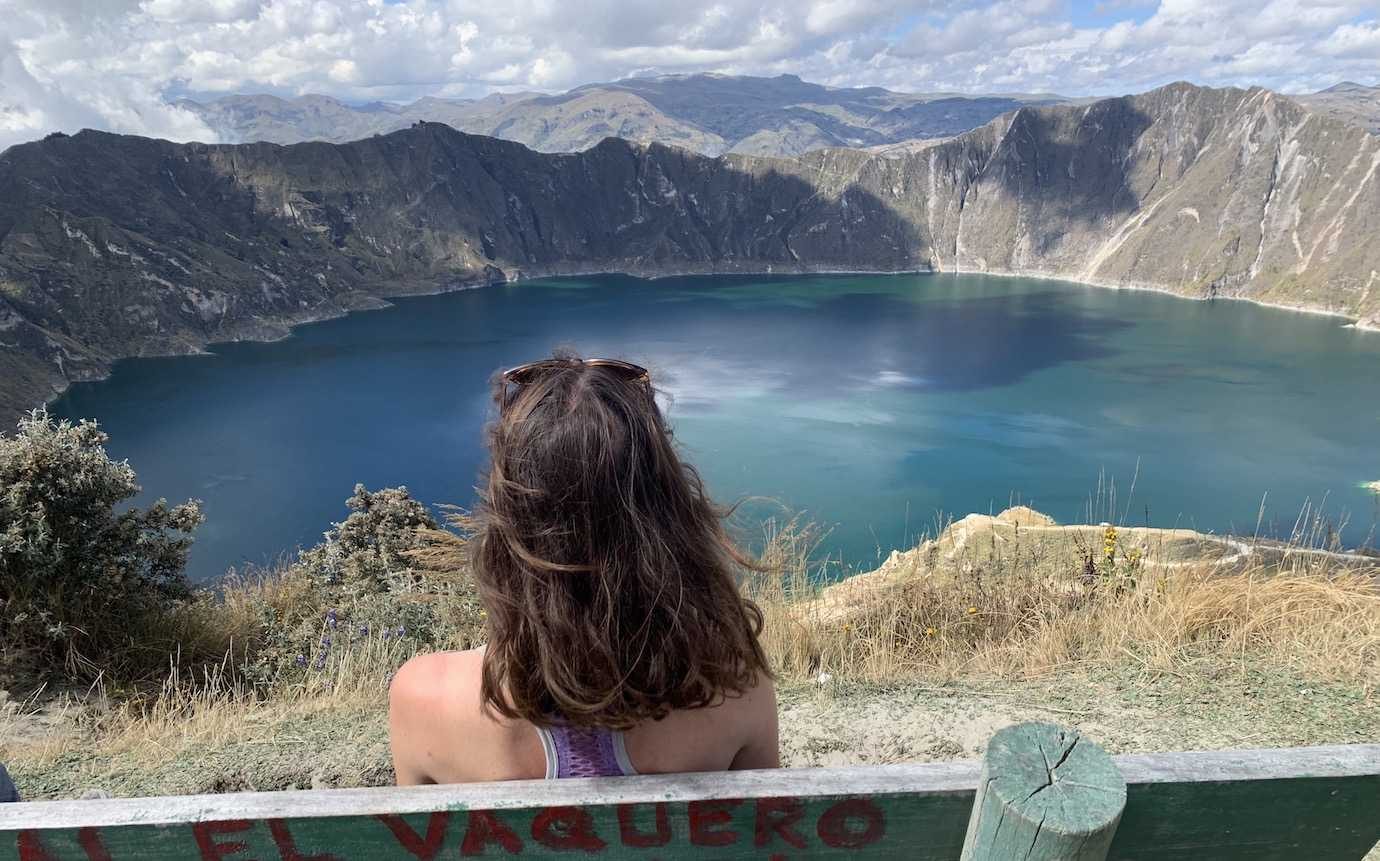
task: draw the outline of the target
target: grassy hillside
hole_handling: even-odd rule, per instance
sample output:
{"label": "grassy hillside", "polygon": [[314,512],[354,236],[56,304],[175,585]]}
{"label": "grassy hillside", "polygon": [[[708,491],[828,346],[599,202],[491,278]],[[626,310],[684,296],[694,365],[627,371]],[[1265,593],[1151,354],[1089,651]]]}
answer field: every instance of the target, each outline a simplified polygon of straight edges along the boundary
{"label": "grassy hillside", "polygon": [[[774,572],[745,578],[744,589],[766,612],[765,642],[780,679],[784,761],[795,766],[949,759],[976,756],[991,731],[1016,720],[1042,718],[1077,724],[1113,751],[1276,746],[1371,741],[1380,736],[1380,567],[1374,559],[1324,552],[1305,543],[1290,548],[1233,542],[1180,530],[1061,527],[1026,508],[995,517],[969,516],[869,573],[827,587],[819,583],[810,530],[796,524],[774,531],[766,556]],[[0,715],[0,750],[30,797],[70,797],[91,789],[123,795],[389,783],[385,690],[392,671],[415,650],[482,642],[483,622],[454,554],[463,539],[427,530],[404,591],[380,591],[353,605],[320,590],[320,565],[366,577],[372,562],[348,536],[391,527],[358,521],[296,564],[252,575],[181,609],[171,627],[187,646],[162,685],[111,685],[57,697],[13,690]],[[359,620],[393,618],[420,603],[438,610],[429,633]],[[243,667],[279,667],[260,682]],[[215,643],[226,645],[226,657],[214,659]]]}

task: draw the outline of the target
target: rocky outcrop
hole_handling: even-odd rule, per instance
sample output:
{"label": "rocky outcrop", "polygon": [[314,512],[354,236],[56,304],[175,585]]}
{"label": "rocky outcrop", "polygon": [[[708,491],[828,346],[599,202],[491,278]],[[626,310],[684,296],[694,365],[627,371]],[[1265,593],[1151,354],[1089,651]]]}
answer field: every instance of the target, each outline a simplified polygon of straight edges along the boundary
{"label": "rocky outcrop", "polygon": [[921,581],[936,585],[970,581],[981,589],[974,577],[1035,577],[1058,589],[1081,592],[1095,587],[1099,577],[1136,576],[1141,572],[1159,577],[1179,572],[1204,572],[1221,575],[1255,572],[1262,574],[1299,572],[1311,565],[1327,564],[1335,571],[1352,570],[1373,575],[1380,555],[1368,549],[1349,552],[1255,538],[1209,534],[1186,529],[1100,524],[1059,525],[1051,517],[1024,506],[1015,506],[995,515],[971,514],[947,524],[938,534],[905,551],[894,550],[876,569],[843,579],[823,589],[810,608],[811,619],[840,622],[895,594],[895,590]]}
{"label": "rocky outcrop", "polygon": [[1115,286],[1156,288],[1194,297],[1239,297],[1380,321],[1380,139],[1264,90],[1212,90],[1178,83],[1146,94],[1085,105],[1024,108],[950,140],[885,154],[832,148],[791,159],[701,156],[682,149],[610,139],[583,153],[551,155],[432,123],[344,145],[185,145],[87,131],[15,147],[0,154],[0,396],[10,414],[73,381],[98,375],[119,356],[196,351],[210,341],[280,336],[290,324],[377,305],[379,297],[540,275],[583,272],[966,271],[1050,275]]}

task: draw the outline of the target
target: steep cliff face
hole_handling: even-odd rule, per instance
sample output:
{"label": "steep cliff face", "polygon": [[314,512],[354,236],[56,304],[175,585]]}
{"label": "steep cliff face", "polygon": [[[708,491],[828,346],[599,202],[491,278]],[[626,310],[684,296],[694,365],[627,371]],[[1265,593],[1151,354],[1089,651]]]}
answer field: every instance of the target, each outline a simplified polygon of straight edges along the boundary
{"label": "steep cliff face", "polygon": [[1100,102],[1082,109],[1020,111],[978,181],[954,238],[958,267],[1055,274],[1092,282],[1166,289],[1192,296],[1231,296],[1348,314],[1375,322],[1380,314],[1380,247],[1373,240],[1380,226],[1380,140],[1360,129],[1312,114],[1294,102],[1264,90],[1210,90],[1178,84],[1139,96]]}
{"label": "steep cliff face", "polygon": [[843,175],[884,202],[914,229],[924,255],[935,269],[1049,275],[1108,285],[1161,289],[1196,297],[1237,297],[1353,316],[1373,325],[1380,323],[1380,181],[1380,140],[1359,128],[1311,113],[1295,102],[1265,90],[1219,90],[1176,84],[1142,95],[1101,101],[1084,107],[1024,108],[971,133],[894,157],[819,153],[820,174]]}
{"label": "steep cliff face", "polygon": [[1380,139],[1263,90],[1214,90],[1175,84],[1147,94],[1074,107],[1024,108],[958,137],[897,153],[823,150],[792,159],[708,158],[681,149],[608,140],[583,153],[550,155],[431,123],[350,144],[205,146],[84,132],[11,148],[0,157],[0,401],[9,414],[70,381],[98,375],[118,356],[193,351],[214,340],[280,335],[287,324],[377,304],[379,296],[553,273],[611,270],[645,274],[694,271],[945,270],[1046,274],[1114,285],[1152,287],[1194,296],[1235,296],[1331,311],[1380,322],[1380,177]]}

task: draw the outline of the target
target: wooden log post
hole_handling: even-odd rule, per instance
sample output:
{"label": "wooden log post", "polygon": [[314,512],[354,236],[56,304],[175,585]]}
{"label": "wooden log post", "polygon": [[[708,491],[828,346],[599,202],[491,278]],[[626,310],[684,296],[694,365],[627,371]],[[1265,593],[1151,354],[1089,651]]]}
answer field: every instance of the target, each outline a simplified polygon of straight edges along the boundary
{"label": "wooden log post", "polygon": [[990,742],[985,755],[962,853],[962,861],[1102,861],[1106,858],[1127,798],[1126,782],[1111,759],[1100,747],[1074,730],[1047,723],[1025,723],[1001,729]]}

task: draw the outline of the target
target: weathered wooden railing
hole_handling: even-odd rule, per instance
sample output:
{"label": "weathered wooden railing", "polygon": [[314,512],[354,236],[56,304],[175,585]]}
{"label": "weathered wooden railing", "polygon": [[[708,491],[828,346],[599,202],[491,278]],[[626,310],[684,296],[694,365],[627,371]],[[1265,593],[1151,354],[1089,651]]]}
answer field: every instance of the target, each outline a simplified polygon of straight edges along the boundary
{"label": "weathered wooden railing", "polygon": [[277,792],[0,805],[0,859],[110,861],[172,859],[319,861],[373,858],[432,859],[478,856],[593,854],[614,858],[891,857],[913,859],[1210,859],[1361,859],[1380,838],[1380,745],[1142,755],[1110,757],[1075,732],[1046,724],[1023,724],[997,733],[982,764],[969,762],[417,787]]}

